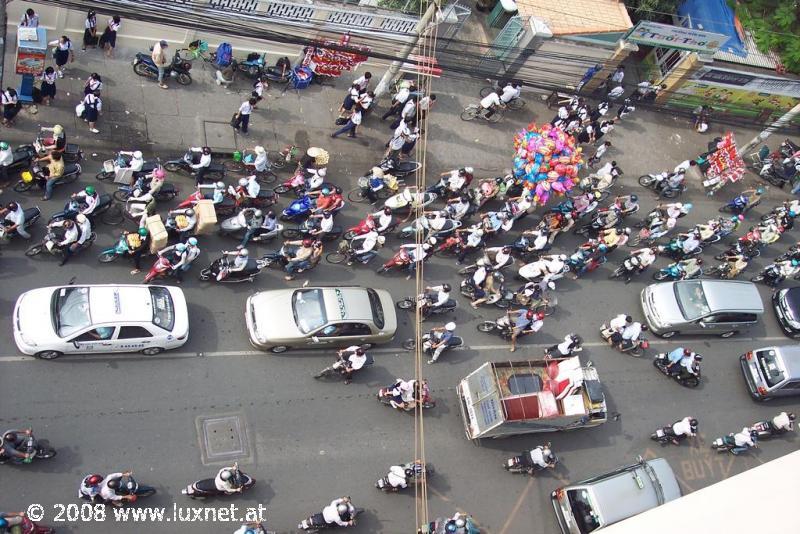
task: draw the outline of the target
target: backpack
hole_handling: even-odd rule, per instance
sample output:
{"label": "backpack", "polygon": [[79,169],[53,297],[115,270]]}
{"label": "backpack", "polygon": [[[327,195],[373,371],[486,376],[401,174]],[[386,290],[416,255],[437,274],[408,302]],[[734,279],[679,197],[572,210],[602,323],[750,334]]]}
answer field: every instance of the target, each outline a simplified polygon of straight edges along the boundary
{"label": "backpack", "polygon": [[232,44],[223,42],[217,47],[215,62],[215,66],[222,68],[226,67],[230,65],[232,61]]}

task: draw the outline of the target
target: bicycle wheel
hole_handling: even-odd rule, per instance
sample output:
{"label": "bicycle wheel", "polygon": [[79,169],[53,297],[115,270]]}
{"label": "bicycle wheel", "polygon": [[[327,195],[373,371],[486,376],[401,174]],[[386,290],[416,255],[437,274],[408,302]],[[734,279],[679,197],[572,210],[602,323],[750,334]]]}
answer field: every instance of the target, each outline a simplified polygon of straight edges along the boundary
{"label": "bicycle wheel", "polygon": [[348,192],[347,196],[349,201],[356,203],[362,203],[369,202],[369,200],[363,193],[362,188],[358,187]]}
{"label": "bicycle wheel", "polygon": [[259,183],[263,185],[267,185],[273,183],[277,180],[277,175],[270,170],[264,170],[256,173],[256,178]]}
{"label": "bicycle wheel", "polygon": [[465,121],[471,121],[475,119],[478,115],[480,109],[478,105],[473,104],[466,107],[461,113],[460,118]]}
{"label": "bicycle wheel", "polygon": [[347,259],[347,255],[339,252],[331,252],[326,255],[326,261],[333,264],[339,264],[344,263]]}
{"label": "bicycle wheel", "polygon": [[497,109],[494,113],[487,118],[485,119],[490,123],[496,123],[502,120],[504,114],[502,109]]}
{"label": "bicycle wheel", "polygon": [[113,193],[113,198],[120,202],[126,202],[131,195],[131,191],[124,189],[119,189]]}
{"label": "bicycle wheel", "polygon": [[245,170],[245,166],[243,162],[239,161],[229,160],[225,160],[223,163],[224,168],[228,171],[235,172],[242,172]]}
{"label": "bicycle wheel", "polygon": [[272,166],[277,169],[281,169],[285,167],[286,163],[286,158],[281,152],[277,151],[269,151],[267,155],[269,161]]}
{"label": "bicycle wheel", "polygon": [[491,86],[486,86],[481,89],[479,93],[481,97],[485,97],[496,90],[497,89]]}
{"label": "bicycle wheel", "polygon": [[518,97],[514,99],[507,103],[508,108],[512,110],[519,110],[525,107],[526,103],[523,98]]}

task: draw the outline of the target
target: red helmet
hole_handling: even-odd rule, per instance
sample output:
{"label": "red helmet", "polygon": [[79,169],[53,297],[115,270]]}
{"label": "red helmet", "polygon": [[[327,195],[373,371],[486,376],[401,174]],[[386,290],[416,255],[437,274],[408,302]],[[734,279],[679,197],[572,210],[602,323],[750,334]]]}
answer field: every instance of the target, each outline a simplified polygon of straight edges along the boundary
{"label": "red helmet", "polygon": [[535,320],[543,320],[545,316],[546,315],[542,312],[537,312],[535,315]]}
{"label": "red helmet", "polygon": [[99,484],[103,481],[103,476],[102,476],[98,474],[91,474],[91,475],[86,476],[85,481],[88,486],[95,486]]}
{"label": "red helmet", "polygon": [[528,310],[526,313],[526,317],[528,320],[532,320],[533,319],[535,314],[534,314],[533,310]]}

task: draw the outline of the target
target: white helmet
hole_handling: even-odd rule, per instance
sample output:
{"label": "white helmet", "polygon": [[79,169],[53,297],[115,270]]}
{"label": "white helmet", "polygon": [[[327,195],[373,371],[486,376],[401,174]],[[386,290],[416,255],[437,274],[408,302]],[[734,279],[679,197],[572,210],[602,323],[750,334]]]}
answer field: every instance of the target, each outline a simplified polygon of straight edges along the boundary
{"label": "white helmet", "polygon": [[86,222],[87,218],[83,213],[79,213],[76,217],[76,222],[82,224]]}
{"label": "white helmet", "polygon": [[239,256],[242,257],[248,256],[249,252],[246,248],[243,248],[239,250]]}
{"label": "white helmet", "polygon": [[476,265],[480,266],[484,266],[486,263],[484,259],[482,258],[476,262]]}
{"label": "white helmet", "polygon": [[680,210],[681,209],[683,208],[683,204],[680,202],[676,202],[674,205],[675,208]]}
{"label": "white helmet", "polygon": [[248,184],[248,180],[245,178],[240,178],[238,182],[239,185],[243,187],[246,187]]}
{"label": "white helmet", "polygon": [[471,167],[465,167],[464,169],[466,173],[472,174],[474,171],[475,170]]}
{"label": "white helmet", "polygon": [[138,159],[142,159],[143,157],[143,155],[141,151],[137,150],[133,152],[133,158]]}
{"label": "white helmet", "polygon": [[567,260],[567,256],[568,255],[562,254],[558,256],[558,259],[562,261],[566,261]]}
{"label": "white helmet", "polygon": [[445,329],[450,332],[452,332],[456,329],[456,325],[455,322],[449,322],[445,325]]}
{"label": "white helmet", "polygon": [[377,241],[377,243],[382,245],[384,244],[386,239],[385,236],[378,236]]}
{"label": "white helmet", "polygon": [[479,228],[474,233],[480,237],[482,237],[484,234],[484,230]]}
{"label": "white helmet", "polygon": [[215,183],[215,188],[220,189],[224,189],[225,187],[225,186],[224,182],[220,181],[219,181]]}
{"label": "white helmet", "polygon": [[265,148],[262,146],[255,146],[254,149],[255,153],[258,154],[262,154],[266,152]]}

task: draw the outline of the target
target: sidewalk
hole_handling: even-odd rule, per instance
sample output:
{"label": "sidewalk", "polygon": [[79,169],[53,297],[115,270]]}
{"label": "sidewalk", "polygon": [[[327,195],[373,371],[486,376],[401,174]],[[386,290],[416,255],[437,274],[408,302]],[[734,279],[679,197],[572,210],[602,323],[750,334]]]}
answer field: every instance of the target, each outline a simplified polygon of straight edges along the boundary
{"label": "sidewalk", "polygon": [[[97,169],[113,151],[142,149],[146,156],[176,157],[190,146],[210,145],[215,151],[230,152],[259,144],[275,150],[291,142],[302,147],[318,145],[331,151],[333,159],[331,171],[353,180],[381,158],[390,134],[389,121],[379,121],[389,99],[381,100],[372,114],[364,120],[358,139],[330,138],[341,100],[351,80],[371,66],[362,64],[357,74],[348,72],[331,87],[314,84],[306,90],[281,92],[281,86],[272,86],[251,118],[250,132],[246,136],[235,132],[229,124],[232,115],[250,94],[252,81],[242,74],[229,90],[214,84],[214,67],[199,60],[193,63],[191,86],[183,87],[170,79],[168,90],[160,89],[155,81],[135,75],[130,62],[137,51],[117,49],[115,59],[105,59],[100,50],[76,51],[76,61],[69,66],[66,76],[57,82],[57,99],[52,107],[40,106],[35,116],[23,109],[14,128],[3,129],[0,137],[14,144],[31,142],[40,125],[62,124],[67,130],[70,142],[79,143],[90,161],[95,160]],[[480,176],[496,176],[511,166],[513,133],[532,121],[549,122],[556,111],[548,110],[537,93],[523,92],[528,105],[519,112],[509,113],[496,125],[481,121],[465,122],[458,117],[464,106],[477,100],[479,90],[485,83],[443,78],[435,80],[433,91],[439,96],[428,126],[428,150],[426,159],[429,183],[442,171],[463,166],[473,166]],[[699,153],[713,136],[696,134],[684,120],[638,110],[609,136],[615,146],[611,153],[630,177],[668,167]],[[98,72],[104,80],[103,113],[98,122],[99,134],[90,133],[86,124],[75,116],[74,109],[83,95],[83,82],[91,72]],[[6,71],[5,86],[18,86],[19,76]],[[736,132],[741,145],[748,140],[754,132]],[[13,48],[6,53],[6,65],[13,66]],[[95,172],[93,164],[87,162],[87,170]],[[371,71],[379,78],[381,72],[376,68]]]}

